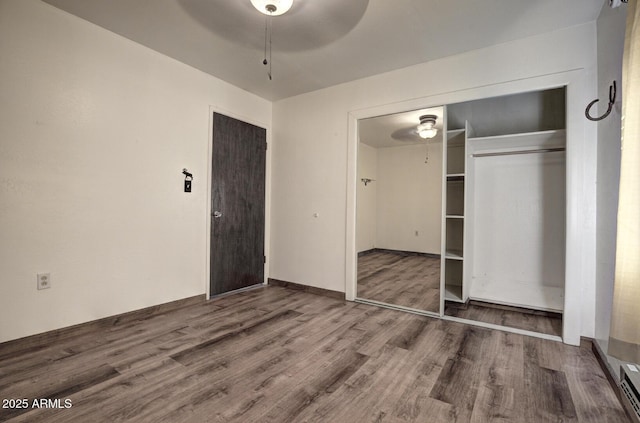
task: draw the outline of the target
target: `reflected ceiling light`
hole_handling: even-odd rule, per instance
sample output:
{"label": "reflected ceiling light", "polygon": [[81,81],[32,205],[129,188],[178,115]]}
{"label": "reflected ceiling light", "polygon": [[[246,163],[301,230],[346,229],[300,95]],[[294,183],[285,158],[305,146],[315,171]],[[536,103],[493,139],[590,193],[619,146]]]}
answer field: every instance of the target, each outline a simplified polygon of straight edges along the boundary
{"label": "reflected ceiling light", "polygon": [[264,14],[270,16],[278,16],[283,14],[287,12],[292,6],[293,0],[251,0],[252,5],[259,11]]}
{"label": "reflected ceiling light", "polygon": [[[265,18],[265,33],[264,56],[263,64],[269,67],[267,73],[269,80],[272,80],[272,67],[271,63],[272,51],[272,24],[271,20],[273,16],[278,16],[287,12],[292,7],[293,0],[251,0],[252,5],[260,12],[266,15]],[[268,54],[269,58],[267,60],[267,44],[268,46]]]}
{"label": "reflected ceiling light", "polygon": [[437,133],[437,129],[435,127],[437,116],[435,115],[424,115],[419,117],[420,123],[416,129],[417,134],[424,139],[429,139],[435,137]]}

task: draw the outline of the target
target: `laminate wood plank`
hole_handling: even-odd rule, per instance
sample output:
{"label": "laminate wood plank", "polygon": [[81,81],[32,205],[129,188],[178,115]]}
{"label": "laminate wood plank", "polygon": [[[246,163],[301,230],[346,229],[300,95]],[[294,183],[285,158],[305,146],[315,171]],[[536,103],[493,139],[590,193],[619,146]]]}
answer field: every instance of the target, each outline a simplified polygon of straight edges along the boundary
{"label": "laminate wood plank", "polygon": [[[57,422],[94,421],[93,415],[105,416],[102,421],[117,421],[109,416],[110,411],[123,409],[132,403],[136,408],[143,407],[148,401],[146,395],[149,390],[164,386],[170,392],[172,383],[186,384],[192,381],[183,366],[169,359],[164,359],[151,362],[133,372],[126,373],[78,392],[70,397],[73,402],[73,408],[68,410],[40,410],[27,421]],[[128,421],[136,421],[133,417]]]}
{"label": "laminate wood plank", "polygon": [[395,405],[392,409],[392,415],[403,421],[411,422],[432,421],[450,421],[454,415],[455,410],[453,406],[438,400],[433,399],[429,395],[442,371],[443,367],[441,363],[433,360],[429,356],[425,356],[418,360],[414,358],[415,366],[408,372],[410,381],[407,385],[399,398],[395,401]]}
{"label": "laminate wood plank", "polygon": [[401,348],[409,350],[412,349],[418,338],[423,332],[430,322],[426,319],[416,319],[409,322],[407,326],[396,335],[388,341],[388,344]]}
{"label": "laminate wood plank", "polygon": [[237,293],[230,295],[212,299],[210,302],[223,309],[228,309],[232,310],[246,306],[250,306],[256,309],[260,309],[263,307],[274,307],[274,302],[282,303],[287,301],[286,298],[297,298],[294,291],[278,292],[278,289],[266,289],[269,287],[265,287],[261,288],[257,288],[247,291]]}
{"label": "laminate wood plank", "polygon": [[[215,348],[214,355],[221,355],[242,350],[244,344],[240,341],[250,337],[253,343],[260,342],[262,346],[282,341],[282,345],[292,349],[300,336],[313,334],[314,330],[302,327],[300,323],[305,323],[314,318],[318,323],[324,319],[330,318],[335,309],[335,314],[340,314],[344,308],[344,303],[321,297],[311,297],[312,301],[307,300],[307,304],[297,306],[299,311],[280,310],[256,319],[251,323],[247,323],[237,330],[232,330],[192,347],[171,355],[172,358],[186,365],[191,365],[193,361],[211,358],[211,350]],[[251,348],[255,351],[258,347],[250,344]],[[325,325],[319,328],[327,328]]]}
{"label": "laminate wood plank", "polygon": [[[190,371],[200,378],[206,375],[206,381],[215,378],[216,382],[212,385],[198,383],[183,388],[181,393],[174,398],[177,410],[164,417],[171,421],[177,421],[183,418],[186,409],[191,405],[196,404],[202,412],[218,410],[227,404],[230,397],[256,390],[257,394],[248,401],[243,401],[245,411],[259,407],[267,387],[272,388],[275,380],[282,380],[276,377],[285,371],[288,357],[293,352],[283,347],[287,344],[291,333],[295,332],[296,328],[288,326],[276,333],[272,332],[263,334],[249,333],[247,337],[253,338],[229,344],[230,350],[221,355],[218,350],[207,359]],[[315,312],[335,308],[335,302],[317,296],[312,303],[316,303]],[[148,409],[142,414],[137,414],[137,418],[154,419],[153,413],[158,410]],[[307,363],[294,374],[299,374],[308,367]],[[258,336],[265,336],[269,341],[258,341]],[[336,343],[335,339],[329,338],[326,343]],[[274,353],[265,361],[264,356]],[[323,361],[314,359],[310,361],[321,363]],[[324,348],[323,354],[331,350]],[[258,342],[259,348],[253,345]],[[238,382],[238,378],[243,382]]]}
{"label": "laminate wood plank", "polygon": [[[317,404],[315,408],[310,408],[301,421],[321,422],[334,421],[414,421],[449,422],[452,409],[450,405],[426,397],[429,391],[424,384],[431,386],[437,377],[440,368],[427,360],[412,356],[408,350],[386,344],[378,356],[373,358],[340,389],[325,405]],[[395,412],[399,406],[417,398],[423,399],[412,404],[415,419],[407,419],[407,414]]]}
{"label": "laminate wood plank", "polygon": [[[54,347],[47,358],[46,372],[51,375],[64,374],[78,367],[75,357],[79,355],[83,357],[82,365],[89,365],[96,360],[101,360],[118,368],[120,360],[135,360],[135,352],[140,351],[144,354],[148,353],[150,348],[147,342],[157,336],[164,336],[167,330],[171,331],[176,326],[184,328],[184,324],[177,320],[178,324],[168,321],[167,316],[159,316],[155,319],[145,319],[145,330],[139,330],[140,322],[136,325],[130,326],[130,324],[115,329],[111,327],[105,327],[102,336],[98,339],[93,339],[87,343],[77,343],[72,346],[67,340],[61,345],[61,349]],[[21,364],[11,367],[12,372],[2,371],[2,383],[15,385],[39,376],[43,372],[42,364],[38,365],[38,359],[26,368]],[[183,313],[176,309],[175,315],[179,316]],[[0,386],[1,393],[4,386]]]}
{"label": "laminate wood plank", "polygon": [[357,421],[365,421],[365,415],[369,414],[375,408],[379,409],[380,403],[393,392],[393,383],[388,383],[400,374],[399,370],[407,355],[406,351],[390,345],[385,345],[376,357],[370,357],[365,364],[337,389],[331,397],[323,403],[315,404],[307,409],[300,417],[300,422]]}
{"label": "laminate wood plank", "polygon": [[[234,399],[245,392],[240,381],[252,381],[257,378],[277,375],[294,353],[272,345],[251,355],[239,354],[228,359],[220,359],[215,362],[197,369],[186,369],[184,380],[174,380],[155,386],[150,385],[144,392],[144,398],[148,398],[143,409],[139,407],[140,401],[131,401],[127,398],[122,400],[123,407],[109,414],[109,421],[116,421],[125,417],[124,421],[160,421],[174,422],[189,418],[197,409],[197,417],[208,416],[226,409],[235,403]],[[168,410],[166,404],[169,399],[173,406]]]}
{"label": "laminate wood plank", "polygon": [[530,363],[525,363],[525,390],[529,393],[525,399],[526,421],[531,422],[553,421],[570,422],[575,422],[579,421],[575,406],[573,402],[567,380],[563,372],[537,366],[536,364]]}
{"label": "laminate wood plank", "polygon": [[357,413],[350,410],[342,416],[352,418],[356,421],[396,421],[400,420],[422,422],[426,421],[438,423],[450,422],[454,408],[448,404],[428,397],[429,392],[436,380],[441,368],[428,360],[417,360],[409,354],[393,359],[398,364],[394,371],[381,373],[374,381],[374,385],[382,387],[376,394],[380,401],[375,401],[372,396],[368,395],[361,398],[358,402]]}
{"label": "laminate wood plank", "polygon": [[[110,366],[102,365],[102,366],[80,373],[75,373],[71,372],[64,378],[51,383],[44,386],[40,385],[22,390],[18,387],[14,388],[18,391],[13,391],[16,396],[11,398],[28,398],[32,401],[35,399],[64,399],[69,397],[75,393],[113,378],[120,374]],[[13,409],[2,409],[0,416],[0,420],[7,420],[29,412],[29,408],[15,408]]]}
{"label": "laminate wood plank", "polygon": [[[297,328],[291,332],[291,336],[286,340],[286,347],[303,353],[305,351],[312,351],[322,345],[328,340],[343,340],[347,331],[354,331],[361,336],[355,340],[354,349],[363,341],[361,341],[366,335],[365,331],[357,327],[357,323],[348,318],[353,308],[349,306],[342,306],[338,308],[327,309],[326,313],[319,314],[308,320],[303,321],[305,324]],[[327,321],[331,322],[331,325],[326,325]]]}
{"label": "laminate wood plank", "polygon": [[456,421],[457,412],[456,407],[448,403],[432,398],[430,394],[439,378],[445,365],[459,346],[463,338],[465,325],[427,318],[420,317],[428,322],[423,331],[417,335],[410,347],[410,356],[419,363],[411,373],[418,375],[412,384],[395,403],[392,415],[403,421],[418,422],[445,422]]}
{"label": "laminate wood plank", "polygon": [[524,370],[523,337],[512,333],[497,331],[492,331],[490,340],[485,346],[484,352],[488,359],[489,365],[487,371],[487,377],[485,382],[493,386],[506,386],[519,387],[524,375]]}
{"label": "laminate wood plank", "polygon": [[470,418],[470,422],[475,423],[483,423],[487,422],[500,423],[509,423],[523,421],[521,416],[522,408],[518,406],[516,400],[517,396],[514,388],[505,385],[483,384],[479,386],[475,404]]}
{"label": "laminate wood plank", "polygon": [[437,381],[430,394],[431,398],[450,404],[455,407],[456,418],[465,421],[469,420],[473,409],[483,373],[486,369],[487,357],[481,354],[491,337],[491,332],[485,329],[473,327],[466,327],[455,356],[448,359]]}
{"label": "laminate wood plank", "polygon": [[399,254],[394,254],[387,252],[378,251],[358,258],[358,276],[364,278],[371,276],[371,275],[397,263],[402,261],[405,255]]}
{"label": "laminate wood plank", "polygon": [[[185,328],[184,319],[189,321],[188,316],[203,315],[210,320],[209,313],[217,311],[221,308],[211,303],[198,302],[190,307],[179,308],[172,311],[173,319],[168,319],[166,315],[149,314],[146,318],[130,321],[123,319],[110,319],[109,322],[119,322],[116,326],[104,324],[100,328],[103,336],[93,337],[87,342],[79,342],[79,337],[86,336],[85,328],[80,328],[78,335],[68,334],[65,338],[59,341],[28,355],[15,355],[1,360],[7,365],[0,368],[0,380],[7,382],[15,382],[17,377],[24,379],[42,371],[40,367],[44,356],[51,365],[65,363],[73,359],[76,355],[80,355],[87,361],[100,358],[106,355],[116,356],[121,355],[123,351],[130,351],[134,345],[143,343],[154,338],[155,334],[161,334],[179,328]],[[225,316],[225,312],[217,313],[220,322]],[[235,324],[239,324],[238,319],[231,316]],[[145,330],[139,330],[143,321]],[[93,322],[88,326],[95,327]],[[233,314],[241,313],[237,311]]]}
{"label": "laminate wood plank", "polygon": [[[227,389],[226,394],[245,393],[239,407],[226,407],[230,410],[219,417],[223,420],[229,419],[241,419],[241,421],[259,421],[264,413],[276,402],[281,399],[283,392],[295,392],[299,390],[296,386],[303,382],[303,387],[316,375],[326,374],[326,366],[345,354],[351,354],[349,347],[355,337],[361,336],[361,331],[356,330],[352,326],[344,327],[338,336],[325,339],[314,348],[305,351],[305,359],[292,364],[285,361],[278,363],[277,367],[266,373],[259,372],[243,377],[242,381],[231,384]],[[219,410],[227,401],[227,397],[213,398],[204,408],[208,410]],[[247,358],[243,357],[243,361],[247,361]]]}
{"label": "laminate wood plank", "polygon": [[[87,373],[91,374],[95,367],[93,363],[68,363],[64,365],[57,365],[53,366],[49,365],[42,366],[39,372],[35,371],[21,378],[18,378],[0,388],[0,395],[3,398],[10,398],[16,396],[20,398],[29,397],[36,397],[40,394],[56,390],[55,386],[58,386],[73,375]],[[43,380],[43,374],[49,376]]]}
{"label": "laminate wood plank", "polygon": [[362,318],[357,322],[356,327],[365,331],[366,335],[359,340],[357,347],[359,352],[371,356],[377,355],[387,343],[398,334],[407,322],[413,321],[416,316],[406,313],[399,313],[395,311],[378,307],[361,305],[363,310],[370,309],[365,312],[366,317]]}
{"label": "laminate wood plank", "polygon": [[234,330],[189,348],[183,350],[172,355],[171,358],[187,366],[191,364],[200,357],[204,355],[209,355],[211,350],[217,347],[224,342],[233,342],[238,336],[248,336],[261,330],[268,330],[269,327],[275,326],[284,321],[300,316],[301,313],[289,310],[285,310],[259,320],[252,324],[237,330]]}
{"label": "laminate wood plank", "polygon": [[489,357],[488,365],[481,381],[471,417],[471,422],[513,422],[521,419],[522,407],[515,399],[526,396],[523,382],[524,374],[524,359],[522,345],[522,337],[506,332],[492,331],[491,341],[486,348],[487,357]]}
{"label": "laminate wood plank", "polygon": [[271,286],[278,286],[290,289],[302,291],[318,295],[326,296],[341,300],[345,300],[345,296],[344,292],[330,290],[314,287],[299,284],[291,282],[268,278],[268,284]]}
{"label": "laminate wood plank", "polygon": [[619,406],[619,400],[613,391],[605,390],[601,390],[601,385],[606,379],[601,375],[580,369],[566,369],[574,371],[566,371],[565,373],[578,418],[579,422],[589,422],[593,423],[600,422],[620,423],[628,421],[626,414]]}
{"label": "laminate wood plank", "polygon": [[316,402],[324,396],[332,393],[366,363],[369,357],[351,350],[343,350],[336,359],[329,361],[327,365],[322,367],[310,374],[304,382],[298,384],[259,420],[266,422],[283,423],[294,422],[303,411],[313,403]]}
{"label": "laminate wood plank", "polygon": [[421,255],[377,251],[363,256],[358,259],[358,272],[357,297],[421,310],[439,312],[440,298],[440,259]]}
{"label": "laminate wood plank", "polygon": [[206,304],[204,294],[192,297],[170,302],[133,311],[126,313],[60,329],[11,341],[0,343],[0,362],[4,361],[13,357],[21,357],[47,348],[52,344],[60,343],[66,340],[73,340],[85,335],[93,333],[101,328],[117,326],[127,322],[137,322],[145,320],[150,317],[178,310],[183,308],[192,310],[195,305],[205,305],[210,308],[212,304]]}
{"label": "laminate wood plank", "polygon": [[442,367],[451,356],[452,351],[457,351],[464,335],[467,325],[435,319],[426,318],[429,324],[422,333],[418,335],[411,348],[411,354],[418,357],[428,357]]}
{"label": "laminate wood plank", "polygon": [[[127,420],[147,421],[157,419],[164,415],[178,415],[191,407],[200,408],[219,397],[226,400],[235,378],[251,377],[251,374],[264,372],[266,368],[290,356],[288,352],[281,349],[278,345],[273,343],[254,348],[250,345],[245,344],[232,353],[224,354],[212,354],[209,360],[196,363],[188,367],[180,365],[179,377],[171,379],[165,379],[165,374],[158,374],[158,378],[149,380],[146,385],[138,389],[138,396],[144,399],[145,406],[141,407],[140,401],[136,401],[126,397],[121,397],[121,406],[109,414],[110,421]],[[169,397],[174,405],[171,410],[166,410],[165,405]],[[165,421],[175,421],[175,418],[168,419]]]}
{"label": "laminate wood plank", "polygon": [[[187,335],[180,337],[176,337],[168,342],[160,344],[157,348],[156,353],[148,354],[142,358],[146,360],[157,353],[174,354],[186,354],[186,350],[190,348],[195,350],[204,348],[209,343],[219,342],[224,338],[232,337],[241,334],[245,334],[261,321],[255,322],[255,319],[259,319],[269,314],[267,311],[255,309],[249,305],[252,303],[243,303],[242,307],[238,310],[226,309],[222,310],[216,314],[216,325],[212,328],[210,324],[204,324],[201,315],[196,322],[190,319],[192,331]],[[119,370],[123,366],[130,366],[132,361],[116,362],[111,361]],[[143,351],[147,348],[141,345]],[[211,317],[204,316],[208,318],[210,323]],[[181,332],[186,328],[180,328]],[[283,312],[278,312],[275,314],[280,314]],[[273,318],[269,319],[273,323]]]}
{"label": "laminate wood plank", "polygon": [[50,345],[11,344],[5,360],[0,361],[1,397],[10,399],[22,393],[35,397],[64,395],[73,401],[71,409],[36,409],[24,411],[0,411],[0,421],[62,423],[83,421],[100,422],[257,422],[280,421],[311,422],[493,422],[500,421],[536,423],[543,421],[627,422],[624,413],[587,343],[578,348],[550,341],[460,324],[276,287],[267,287],[126,322],[70,332]]}
{"label": "laminate wood plank", "polygon": [[[252,378],[235,385],[232,392],[245,392],[241,400],[230,406],[224,407],[224,411],[220,413],[220,421],[262,421],[266,413],[288,393],[304,391],[303,396],[289,397],[290,404],[298,411],[302,410],[307,401],[325,395],[327,391],[320,391],[306,388],[306,384],[309,380],[326,374],[328,364],[339,360],[323,360],[318,357],[339,357],[345,355],[364,360],[365,356],[348,349],[342,349],[338,351],[321,351],[308,357],[308,363],[303,366],[294,365],[294,369],[286,360],[278,364],[278,368],[268,372],[257,374]],[[208,410],[221,409],[221,401],[214,401],[207,405]],[[350,372],[347,366],[342,368],[346,375]],[[293,412],[280,410],[285,414]],[[305,380],[304,384],[300,385],[301,380]],[[346,362],[342,360],[342,365]]]}
{"label": "laminate wood plank", "polygon": [[[120,371],[127,369],[131,370],[144,365],[149,361],[155,360],[160,356],[171,356],[187,349],[192,348],[234,331],[240,331],[246,324],[267,315],[268,311],[262,311],[245,306],[242,310],[235,312],[221,310],[215,317],[217,324],[213,326],[202,324],[202,316],[198,316],[197,322],[186,327],[182,326],[151,338],[146,342],[133,345],[128,349],[126,355],[108,354],[107,359],[110,364]],[[210,324],[212,316],[205,316]],[[187,319],[186,323],[195,321]]]}
{"label": "laminate wood plank", "polygon": [[608,383],[608,379],[604,371],[594,371],[599,365],[597,357],[595,357],[589,344],[585,342],[577,351],[573,358],[566,361],[562,368],[567,380],[572,399],[575,405],[579,421],[593,423],[606,421],[611,423],[626,422],[627,418],[624,411],[620,409],[618,398],[612,390],[602,390],[603,384]]}
{"label": "laminate wood plank", "polygon": [[[299,383],[300,377],[305,380],[304,374],[310,377],[316,372],[324,373],[323,369],[316,367],[325,362],[332,362],[336,356],[340,356],[352,345],[356,346],[360,338],[366,335],[366,331],[357,327],[353,322],[348,321],[344,322],[340,317],[333,317],[332,320],[337,323],[343,323],[329,335],[320,331],[311,337],[304,340],[307,344],[302,352],[305,356],[303,360],[299,361],[278,375],[272,375],[265,379],[258,378],[257,386],[248,390],[254,392],[246,402],[238,409],[234,410],[232,415],[226,418],[239,418],[241,414],[243,421],[259,421],[261,413],[267,412],[269,402],[276,402],[281,397],[280,393],[299,390],[294,385]],[[333,310],[342,314],[350,312],[352,305]],[[297,343],[297,347],[303,346]],[[287,344],[289,348],[293,344]]]}
{"label": "laminate wood plank", "polygon": [[455,317],[521,329],[541,333],[558,336],[562,336],[562,322],[561,315],[553,314],[549,313],[545,314],[532,312],[521,312],[511,309],[494,307],[470,303],[467,308],[447,304],[445,308],[445,315]]}
{"label": "laminate wood plank", "polygon": [[271,310],[265,310],[261,308],[255,307],[250,302],[241,304],[234,308],[222,308],[214,313],[217,319],[223,319],[220,325],[211,326],[211,313],[205,313],[189,316],[185,316],[183,321],[188,323],[188,327],[206,336],[208,336],[228,330],[241,327],[245,321],[250,321],[255,318],[267,314]]}
{"label": "laminate wood plank", "polygon": [[134,409],[135,411],[135,406]]}
{"label": "laminate wood plank", "polygon": [[[175,373],[170,376],[170,377],[174,378],[176,376]],[[125,385],[130,385],[130,382],[126,382]],[[107,421],[107,419],[104,420]]]}
{"label": "laminate wood plank", "polygon": [[548,343],[538,338],[527,337],[523,339],[523,350],[525,362],[537,365],[537,366],[558,371],[562,371],[563,366],[570,356],[576,355],[576,350],[569,348],[560,343]]}

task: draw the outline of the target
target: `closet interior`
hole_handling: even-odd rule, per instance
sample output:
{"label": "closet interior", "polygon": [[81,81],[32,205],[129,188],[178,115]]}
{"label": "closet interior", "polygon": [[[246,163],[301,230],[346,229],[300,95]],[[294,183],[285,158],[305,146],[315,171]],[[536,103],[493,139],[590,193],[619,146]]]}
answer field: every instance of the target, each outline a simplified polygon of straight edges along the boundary
{"label": "closet interior", "polygon": [[446,105],[446,134],[443,147],[443,197],[441,261],[441,279],[444,307],[443,314],[508,326],[525,325],[521,328],[561,336],[561,317],[564,301],[565,255],[566,175],[565,151],[566,143],[566,88],[552,89]]}

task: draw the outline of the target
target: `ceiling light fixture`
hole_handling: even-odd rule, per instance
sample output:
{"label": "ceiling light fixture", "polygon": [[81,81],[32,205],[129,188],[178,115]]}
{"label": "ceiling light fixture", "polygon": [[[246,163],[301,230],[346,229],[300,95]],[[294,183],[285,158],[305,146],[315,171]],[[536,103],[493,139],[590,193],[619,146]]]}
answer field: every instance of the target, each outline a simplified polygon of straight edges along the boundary
{"label": "ceiling light fixture", "polygon": [[438,131],[435,127],[437,116],[435,115],[424,115],[419,117],[420,123],[416,128],[416,132],[422,139],[429,139],[435,137]]}
{"label": "ceiling light fixture", "polygon": [[[287,12],[291,7],[293,3],[293,0],[251,0],[252,5],[261,13],[265,14],[265,34],[264,55],[263,64],[269,67],[267,74],[270,80],[272,80],[272,67],[271,63],[272,51],[272,17],[281,15]],[[268,54],[269,58],[267,60],[267,43],[268,45]]]}
{"label": "ceiling light fixture", "polygon": [[287,12],[292,6],[293,0],[251,0],[252,5],[259,11],[264,14],[270,16],[278,16],[283,14]]}

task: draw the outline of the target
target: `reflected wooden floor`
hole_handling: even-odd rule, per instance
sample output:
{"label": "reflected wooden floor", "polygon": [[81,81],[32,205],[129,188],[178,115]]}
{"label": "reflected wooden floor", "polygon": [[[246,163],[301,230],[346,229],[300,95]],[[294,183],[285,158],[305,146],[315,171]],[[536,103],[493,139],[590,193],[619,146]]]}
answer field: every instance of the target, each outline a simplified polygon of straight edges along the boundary
{"label": "reflected wooden floor", "polygon": [[148,314],[113,318],[98,325],[80,327],[43,339],[30,339],[0,344],[0,398],[28,398],[70,399],[73,405],[67,409],[0,409],[0,421],[23,422],[331,422],[528,422],[628,422],[587,341],[579,347],[366,305],[357,304],[279,287],[266,287],[206,302],[200,300],[171,310],[161,307]]}
{"label": "reflected wooden floor", "polygon": [[484,303],[471,301],[468,305],[464,306],[456,304],[451,304],[447,302],[445,308],[445,315],[482,322],[494,324],[526,330],[551,335],[562,336],[562,315],[557,313],[538,312],[533,310],[519,309],[512,307],[502,307],[498,305],[491,305]]}
{"label": "reflected wooden floor", "polygon": [[376,251],[364,255],[358,258],[358,272],[357,297],[426,311],[439,312],[440,298],[440,259],[421,255],[396,252]]}

